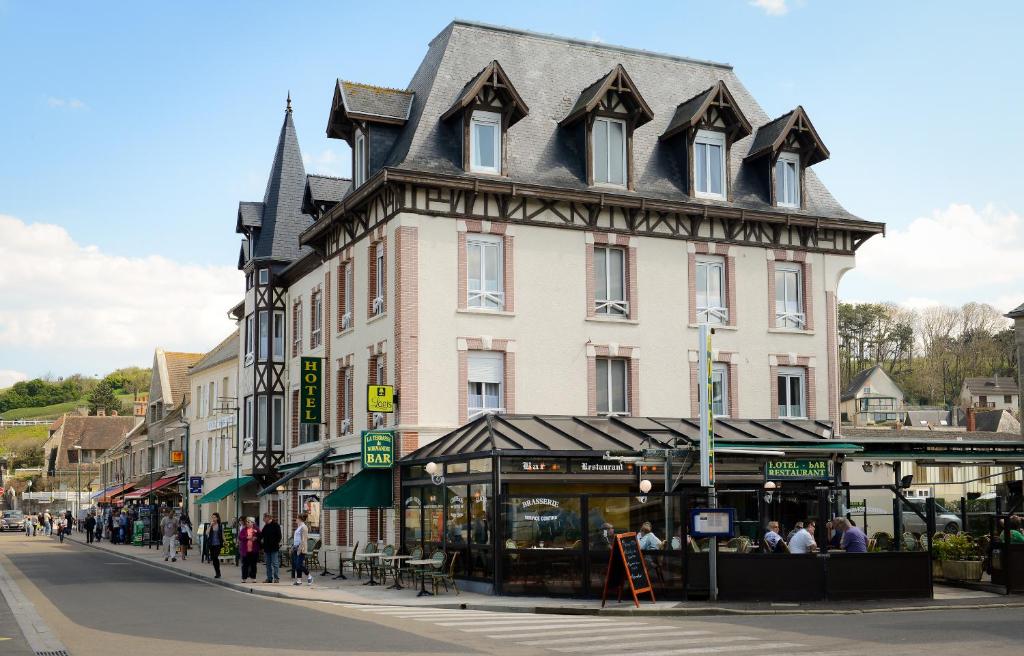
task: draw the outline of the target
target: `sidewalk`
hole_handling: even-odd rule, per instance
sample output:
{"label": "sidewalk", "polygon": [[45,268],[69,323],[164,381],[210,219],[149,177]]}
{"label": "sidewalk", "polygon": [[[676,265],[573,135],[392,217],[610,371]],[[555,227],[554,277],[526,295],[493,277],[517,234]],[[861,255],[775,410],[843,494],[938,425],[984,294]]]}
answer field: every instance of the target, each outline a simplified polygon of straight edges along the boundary
{"label": "sidewalk", "polygon": [[277,598],[344,604],[403,606],[572,615],[709,615],[748,614],[853,614],[871,612],[894,612],[944,609],[1024,607],[1024,598],[935,585],[935,599],[893,600],[857,602],[772,603],[754,602],[659,601],[655,604],[642,600],[638,610],[630,603],[610,603],[603,610],[596,599],[557,599],[545,597],[497,596],[462,591],[459,595],[441,590],[437,596],[416,597],[419,588],[389,589],[385,586],[365,586],[366,579],[339,580],[313,572],[313,585],[292,586],[286,567],[282,566],[282,582],[278,584],[261,583],[266,570],[260,565],[259,582],[242,584],[239,576],[240,568],[228,563],[222,564],[222,579],[214,579],[212,564],[200,562],[198,552],[186,561],[165,562],[156,546],[150,548],[127,545],[113,545],[108,542],[86,544],[83,535],[74,532],[72,542],[243,592]]}

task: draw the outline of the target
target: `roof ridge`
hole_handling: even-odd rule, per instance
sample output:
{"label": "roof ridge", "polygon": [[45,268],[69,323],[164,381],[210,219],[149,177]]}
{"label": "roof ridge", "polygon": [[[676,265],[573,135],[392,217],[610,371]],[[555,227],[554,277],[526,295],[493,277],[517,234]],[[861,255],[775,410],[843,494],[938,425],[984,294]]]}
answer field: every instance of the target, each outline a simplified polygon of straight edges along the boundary
{"label": "roof ridge", "polygon": [[315,177],[328,179],[332,179],[346,181],[350,181],[353,179],[340,176],[334,176],[326,175],[315,173],[309,173],[306,177]]}
{"label": "roof ridge", "polygon": [[408,94],[413,94],[414,92],[407,89],[402,89],[360,82],[338,78],[338,81],[344,84],[349,84],[371,90],[376,91],[384,91]]}
{"label": "roof ridge", "polygon": [[644,56],[653,57],[732,70],[733,66],[727,63],[711,61],[630,47],[557,35],[549,33],[538,32],[482,22],[456,18],[450,22],[448,26],[457,25],[478,29],[505,32],[512,34],[597,48]]}

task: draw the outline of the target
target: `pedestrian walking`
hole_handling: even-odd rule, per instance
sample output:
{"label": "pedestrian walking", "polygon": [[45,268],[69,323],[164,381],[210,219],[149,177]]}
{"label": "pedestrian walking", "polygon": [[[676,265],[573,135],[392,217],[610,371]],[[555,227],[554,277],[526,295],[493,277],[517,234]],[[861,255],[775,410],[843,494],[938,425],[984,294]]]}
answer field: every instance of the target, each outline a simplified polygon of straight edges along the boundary
{"label": "pedestrian walking", "polygon": [[65,531],[70,538],[72,528],[76,526],[76,519],[73,515],[70,509],[65,510]]}
{"label": "pedestrian walking", "polygon": [[104,524],[103,520],[102,513],[97,517],[95,517],[95,526],[94,524],[95,540],[98,542],[102,541]]}
{"label": "pedestrian walking", "polygon": [[280,583],[279,575],[280,567],[280,546],[282,538],[282,529],[270,512],[263,515],[264,524],[260,532],[260,544],[265,556],[267,577],[265,583]]}
{"label": "pedestrian walking", "polygon": [[56,522],[56,526],[59,542],[63,543],[65,535],[65,528],[66,520],[63,515],[58,515]]}
{"label": "pedestrian walking", "polygon": [[85,532],[86,532],[87,543],[89,544],[93,543],[95,536],[95,532],[97,521],[96,522],[95,512],[90,512],[87,517],[84,523]]}
{"label": "pedestrian walking", "polygon": [[209,551],[210,559],[213,565],[215,573],[215,578],[221,578],[220,563],[219,556],[224,543],[223,525],[222,525],[219,513],[213,513],[211,517],[211,521],[205,532],[204,539],[204,543],[207,547]]}
{"label": "pedestrian walking", "polygon": [[128,520],[128,516],[126,512],[122,510],[119,515],[118,520],[118,544],[126,544],[127,538]]}
{"label": "pedestrian walking", "polygon": [[187,552],[192,543],[192,533],[193,529],[191,521],[187,513],[183,510],[179,520],[179,526],[178,539],[181,550],[182,560],[187,560]]}
{"label": "pedestrian walking", "polygon": [[162,546],[166,561],[176,562],[176,558],[175,543],[178,532],[178,523],[170,509],[166,507],[160,525],[162,536]]}
{"label": "pedestrian walking", "polygon": [[238,538],[238,546],[241,559],[242,573],[242,582],[245,583],[249,579],[256,580],[257,572],[257,563],[259,551],[259,541],[260,535],[255,526],[255,518],[249,517],[244,520],[243,527],[239,533]]}
{"label": "pedestrian walking", "polygon": [[48,536],[52,535],[52,517],[48,511],[47,511],[42,514],[41,522],[44,528],[44,534]]}
{"label": "pedestrian walking", "polygon": [[312,577],[307,568],[305,559],[308,547],[308,529],[305,523],[308,517],[307,513],[302,513],[295,519],[296,527],[293,534],[292,567],[293,585],[301,585],[302,574],[306,574],[308,586],[312,584]]}

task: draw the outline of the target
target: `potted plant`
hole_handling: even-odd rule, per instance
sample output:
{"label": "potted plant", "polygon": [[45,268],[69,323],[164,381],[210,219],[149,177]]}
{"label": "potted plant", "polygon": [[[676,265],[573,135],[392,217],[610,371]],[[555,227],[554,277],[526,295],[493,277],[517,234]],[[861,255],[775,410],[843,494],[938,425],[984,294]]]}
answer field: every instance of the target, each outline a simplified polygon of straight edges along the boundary
{"label": "potted plant", "polygon": [[961,533],[952,535],[947,535],[945,539],[934,543],[934,557],[941,562],[943,577],[948,580],[969,581],[980,581],[982,573],[982,557],[978,547],[969,535]]}

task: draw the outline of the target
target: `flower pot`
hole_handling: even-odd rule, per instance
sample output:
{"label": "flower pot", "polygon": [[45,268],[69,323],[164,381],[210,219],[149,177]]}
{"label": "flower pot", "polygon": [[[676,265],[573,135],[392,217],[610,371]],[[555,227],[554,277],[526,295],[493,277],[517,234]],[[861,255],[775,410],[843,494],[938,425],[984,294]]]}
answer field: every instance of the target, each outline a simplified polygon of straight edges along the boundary
{"label": "flower pot", "polygon": [[980,581],[982,574],[982,565],[981,561],[942,560],[942,570],[944,578],[951,580],[970,581]]}
{"label": "flower pot", "polygon": [[933,578],[944,578],[943,567],[943,561],[939,560],[932,560],[932,574]]}

